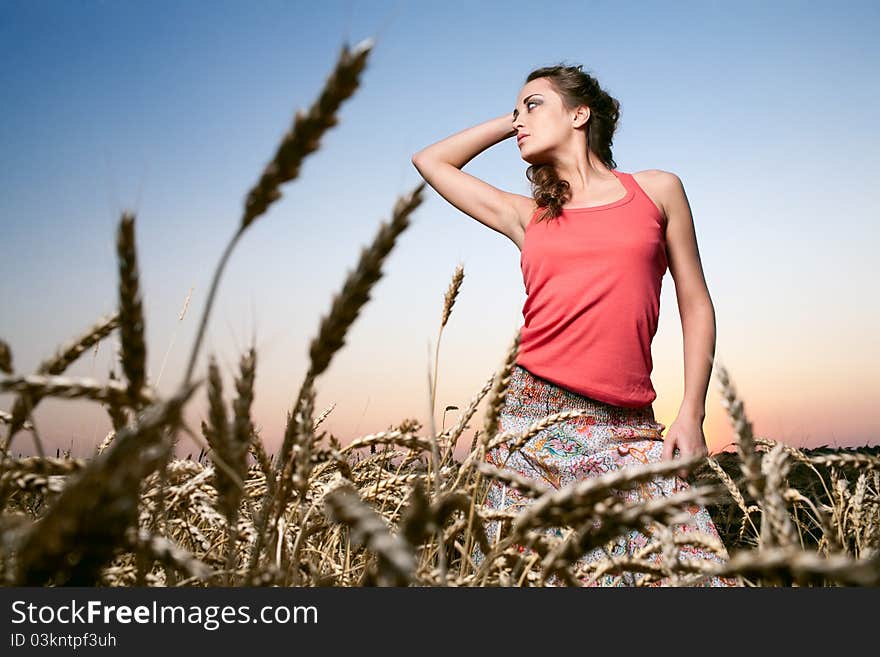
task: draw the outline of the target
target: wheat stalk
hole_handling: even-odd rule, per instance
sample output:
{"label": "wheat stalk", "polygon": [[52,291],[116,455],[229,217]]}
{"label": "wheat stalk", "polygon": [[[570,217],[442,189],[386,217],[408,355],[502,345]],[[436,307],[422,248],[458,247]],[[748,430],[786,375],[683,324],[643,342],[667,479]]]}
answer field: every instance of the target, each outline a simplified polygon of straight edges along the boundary
{"label": "wheat stalk", "polygon": [[[82,334],[58,348],[54,354],[45,360],[38,366],[36,374],[60,375],[83,353],[92,346],[97,344],[118,326],[119,320],[119,312],[108,315],[102,316]],[[10,448],[12,438],[18,430],[24,427],[26,414],[31,413],[42,397],[35,392],[26,397],[20,396],[15,399],[10,420],[10,429],[5,440],[0,448],[0,455]],[[12,374],[11,355],[8,345],[3,344],[8,356],[8,374]]]}
{"label": "wheat stalk", "polygon": [[686,472],[704,460],[703,455],[694,455],[689,457],[681,457],[673,461],[650,462],[645,464],[629,466],[608,472],[602,475],[574,482],[560,489],[554,489],[529,505],[514,525],[513,531],[519,533],[547,522],[553,523],[562,520],[570,514],[592,514],[591,505],[611,495],[613,491],[631,488],[640,482],[652,480],[656,476],[670,475],[678,466]]}
{"label": "wheat stalk", "polygon": [[[710,503],[717,491],[715,487],[708,486],[700,487],[695,486],[665,497],[649,499],[637,504],[611,503],[600,501],[592,505],[593,512],[591,518],[581,524],[580,528],[545,557],[543,565],[545,573],[564,574],[570,564],[574,562],[591,549],[619,536],[626,528],[642,528],[643,523],[654,521],[668,524],[677,522],[684,517],[681,511],[681,506]],[[528,524],[520,521],[521,517],[514,521],[511,537],[516,540],[525,535],[525,529],[530,528]],[[565,518],[560,520],[564,524],[571,524],[571,519]]]}
{"label": "wheat stalk", "polygon": [[43,585],[50,577],[55,584],[92,585],[97,577],[98,571],[111,556],[116,546],[121,543],[126,529],[135,523],[140,481],[157,466],[168,447],[162,440],[162,430],[167,424],[179,422],[182,407],[199,383],[195,383],[183,392],[165,402],[156,403],[146,408],[134,426],[121,432],[109,450],[95,459],[71,482],[23,541],[18,552],[17,586]]}
{"label": "wheat stalk", "polygon": [[412,579],[415,568],[415,563],[410,547],[398,536],[390,532],[388,526],[382,518],[360,500],[355,490],[349,485],[340,485],[335,487],[324,496],[325,513],[331,521],[342,523],[349,528],[352,540],[357,544],[362,544],[379,556],[378,575],[378,584],[385,586],[400,586],[408,584]]}
{"label": "wheat stalk", "polygon": [[762,464],[762,472],[765,480],[764,493],[764,518],[769,520],[771,531],[766,533],[764,537],[771,541],[769,545],[777,545],[781,547],[789,547],[795,545],[798,541],[794,525],[788,512],[782,493],[785,488],[784,482],[790,468],[790,464],[782,447],[777,445],[769,454],[764,457]]}
{"label": "wheat stalk", "polygon": [[[488,442],[497,432],[498,419],[505,400],[511,374],[519,349],[521,335],[519,329],[508,347],[500,372],[495,375],[493,385],[490,391],[483,423],[485,432],[480,441],[480,447],[476,454],[472,446],[471,454],[466,462],[462,467],[454,487],[458,486],[462,474],[469,473],[473,460],[483,460],[486,452],[486,446]],[[468,520],[468,526],[473,527],[475,522],[477,499],[476,494],[472,500]],[[478,491],[482,480],[482,473],[478,471],[474,485],[474,490]],[[470,550],[472,537],[469,533],[466,539],[465,546],[466,552]],[[464,561],[461,569],[460,576],[464,575]],[[474,434],[475,444],[478,436]],[[481,506],[485,500],[479,500]]]}
{"label": "wheat stalk", "polygon": [[142,404],[139,393],[146,383],[146,366],[145,321],[141,298],[134,229],[135,215],[125,211],[121,218],[117,233],[117,247],[119,282],[118,292],[119,300],[119,323],[122,352],[122,367],[128,382],[128,394],[130,403],[135,410]]}
{"label": "wheat stalk", "polygon": [[[480,402],[492,388],[494,384],[495,377],[494,372],[478,393],[473,398],[465,411],[461,416],[457,424],[447,430],[448,434],[447,446],[441,459],[441,465],[452,458],[457,441],[460,436],[475,413]],[[471,452],[474,451],[472,447]]]}
{"label": "wheat stalk", "polygon": [[12,374],[13,370],[12,359],[12,353],[8,343],[0,339],[0,371],[1,371],[7,374]]}
{"label": "wheat stalk", "polygon": [[[390,222],[382,222],[373,243],[362,251],[357,267],[347,277],[340,294],[334,296],[329,315],[321,320],[318,335],[312,342],[309,350],[310,365],[294,405],[294,411],[288,415],[288,421],[275,470],[281,474],[281,483],[277,490],[277,503],[272,495],[264,501],[259,523],[258,540],[252,553],[250,571],[254,572],[263,540],[263,531],[267,525],[269,510],[274,504],[276,518],[287,506],[295,464],[291,456],[298,437],[310,442],[311,430],[303,431],[296,420],[303,421],[301,405],[313,396],[314,379],[326,370],[332,357],[345,343],[344,337],[362,308],[370,298],[369,293],[372,286],[382,277],[382,264],[395,245],[398,237],[410,224],[409,217],[421,203],[425,183],[421,183],[408,195],[397,198]],[[299,450],[305,451],[311,448],[299,442]]]}
{"label": "wheat stalk", "polygon": [[170,340],[169,345],[165,352],[158,376],[156,378],[155,387],[158,387],[160,381],[165,368],[166,362],[175,341],[179,324],[183,321],[194,289],[194,287],[191,287],[184,301],[184,304],[182,309],[178,316],[178,323],[175,327]]}
{"label": "wheat stalk", "polygon": [[880,586],[880,557],[876,556],[868,559],[854,560],[846,555],[831,555],[827,557],[795,548],[772,547],[758,551],[741,551],[733,554],[729,560],[722,564],[703,564],[704,571],[721,576],[737,575],[766,576],[776,577],[781,574],[791,573],[797,581],[801,581],[820,576],[829,577],[844,584],[860,586]]}
{"label": "wheat stalk", "polygon": [[505,359],[501,369],[496,378],[495,383],[489,396],[484,421],[484,427],[483,442],[488,443],[498,430],[498,422],[501,410],[504,405],[512,371],[518,354],[521,336],[519,329],[505,354]]}
{"label": "wheat stalk", "polygon": [[[24,376],[12,376],[0,379],[0,391],[24,393],[31,397],[55,397],[69,399],[84,398],[93,400],[120,404],[128,400],[130,386],[116,382],[101,383],[91,378],[74,378],[50,375],[34,375]],[[156,399],[153,391],[144,388],[140,391],[138,399],[150,403]]]}
{"label": "wheat stalk", "polygon": [[512,470],[498,468],[487,463],[483,462],[478,464],[477,468],[485,476],[501,482],[507,486],[520,492],[526,496],[532,498],[538,498],[547,493],[552,488],[541,484],[533,479],[525,477]]}
{"label": "wheat stalk", "polygon": [[348,452],[368,446],[381,445],[395,445],[412,449],[419,451],[430,451],[430,440],[412,435],[411,433],[398,430],[389,430],[367,435],[354,439],[346,446],[339,451],[344,454]]}
{"label": "wheat stalk", "polygon": [[284,136],[274,156],[265,169],[257,184],[246,195],[245,206],[239,227],[222,255],[215,272],[184,377],[184,383],[188,382],[193,372],[207,321],[223,269],[232,251],[245,230],[275,201],[281,197],[280,186],[297,178],[302,163],[306,156],[318,149],[320,139],[327,130],[339,122],[336,115],[343,102],[352,96],[359,84],[359,77],[365,66],[367,57],[373,45],[370,39],[358,43],[351,51],[343,44],[336,66],[328,78],[318,99],[305,114],[297,110],[293,127]]}
{"label": "wheat stalk", "polygon": [[463,266],[459,263],[454,272],[450,284],[445,294],[437,340],[435,354],[433,372],[434,376],[431,386],[431,400],[430,409],[432,418],[434,413],[436,397],[437,376],[439,361],[439,349],[443,331],[447,323],[450,316],[464,278],[464,271]]}

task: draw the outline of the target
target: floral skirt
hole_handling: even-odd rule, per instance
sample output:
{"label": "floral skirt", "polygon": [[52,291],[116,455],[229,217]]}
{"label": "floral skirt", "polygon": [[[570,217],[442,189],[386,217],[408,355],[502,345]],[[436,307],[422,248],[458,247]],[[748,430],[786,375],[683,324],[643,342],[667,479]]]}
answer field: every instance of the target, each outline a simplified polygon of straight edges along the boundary
{"label": "floral skirt", "polygon": [[[556,489],[578,481],[629,466],[662,461],[664,425],[655,420],[652,405],[636,408],[619,407],[580,395],[546,380],[515,363],[499,421],[498,431],[523,432],[538,419],[563,411],[586,410],[587,414],[551,426],[536,434],[508,458],[507,443],[487,452],[486,462]],[[664,558],[660,549],[639,555],[641,549],[658,539],[653,522],[648,530],[651,537],[637,529],[622,529],[620,536],[602,546],[594,547],[569,567],[583,586],[668,586],[673,584],[669,577],[655,577],[639,582],[646,574],[642,571],[605,572],[597,577],[588,567],[615,557],[634,557],[658,567]],[[690,559],[724,562],[729,558],[709,513],[703,505],[683,505],[687,522],[672,523],[672,536],[679,537],[690,531],[699,531],[718,542],[714,549],[698,542],[674,542],[679,561]],[[632,489],[613,492],[622,500],[638,502],[687,490],[689,483],[678,476],[658,475],[652,480],[642,482]],[[534,500],[502,482],[492,479],[483,510],[519,511]],[[739,578],[687,573],[687,577],[676,581],[680,586],[744,586]],[[500,520],[489,520],[486,525],[490,545],[494,543]],[[550,536],[563,538],[563,527],[551,527],[544,530]],[[476,545],[471,557],[478,566],[485,556]],[[552,574],[544,583],[551,586],[563,585],[558,575]],[[521,553],[532,554],[530,547],[516,546]]]}

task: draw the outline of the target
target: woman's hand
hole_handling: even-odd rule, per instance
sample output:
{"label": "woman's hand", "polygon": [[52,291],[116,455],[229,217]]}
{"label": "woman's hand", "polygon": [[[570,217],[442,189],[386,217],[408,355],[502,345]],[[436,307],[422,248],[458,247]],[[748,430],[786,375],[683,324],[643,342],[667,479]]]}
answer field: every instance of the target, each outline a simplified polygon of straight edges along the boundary
{"label": "woman's hand", "polygon": [[[664,444],[662,454],[662,461],[673,460],[674,456],[674,450],[678,450],[682,459],[698,455],[705,456],[709,454],[702,428],[702,421],[698,419],[680,415],[670,426],[664,438]],[[681,470],[678,475],[684,480],[687,475],[687,471]]]}

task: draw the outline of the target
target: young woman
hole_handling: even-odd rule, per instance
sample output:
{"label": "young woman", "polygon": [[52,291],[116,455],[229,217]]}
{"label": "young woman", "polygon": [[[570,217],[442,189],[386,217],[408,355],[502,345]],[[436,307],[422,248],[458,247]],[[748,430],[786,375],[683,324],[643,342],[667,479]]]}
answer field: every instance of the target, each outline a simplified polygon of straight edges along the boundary
{"label": "young woman", "polygon": [[[630,465],[708,453],[702,428],[715,339],[714,311],[703,275],[689,205],[679,177],[663,170],[647,170],[634,174],[618,171],[610,150],[619,115],[619,103],[579,66],[557,66],[539,68],[528,75],[512,112],[445,138],[413,155],[412,162],[424,179],[453,206],[513,241],[519,249],[526,294],[518,354],[500,418],[499,431],[522,431],[538,418],[566,410],[583,409],[589,414],[542,431],[509,458],[504,445],[486,455],[488,461],[556,488]],[[674,279],[684,332],[685,392],[678,416],[668,430],[654,418],[651,343],[657,327],[661,281],[668,266]],[[478,153],[514,135],[532,187],[533,197],[506,192],[460,170]],[[674,531],[698,530],[717,540],[721,549],[679,544],[679,558],[729,559],[706,507],[689,505],[688,521]],[[634,556],[657,565],[661,553],[637,554],[651,539],[635,528],[614,544],[592,548],[578,563],[586,565],[609,556]],[[619,494],[629,500],[645,500],[688,489],[683,476],[661,477]],[[486,500],[489,508],[520,510],[531,501],[501,482],[493,481]],[[629,571],[581,581],[595,585],[635,585],[642,573]],[[702,586],[741,586],[739,579],[705,576],[691,583]],[[663,586],[669,582],[657,576],[645,582]],[[478,564],[484,557],[477,546],[473,558]],[[491,541],[499,523],[491,522],[489,528]]]}

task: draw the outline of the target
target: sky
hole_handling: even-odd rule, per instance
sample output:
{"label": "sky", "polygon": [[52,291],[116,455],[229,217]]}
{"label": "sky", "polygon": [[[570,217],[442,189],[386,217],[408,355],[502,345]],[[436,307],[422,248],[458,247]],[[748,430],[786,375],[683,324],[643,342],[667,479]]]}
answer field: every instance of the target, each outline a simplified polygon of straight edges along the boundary
{"label": "sky", "polygon": [[[16,374],[30,373],[59,346],[116,308],[117,298],[116,232],[122,212],[133,211],[146,322],[148,379],[166,396],[182,381],[217,260],[240,222],[243,203],[296,114],[315,101],[343,46],[375,39],[359,88],[278,201],[248,229],[226,264],[195,375],[205,377],[208,353],[218,356],[229,400],[238,359],[253,338],[258,352],[253,419],[270,453],[276,450],[308,364],[308,349],[343,282],[399,198],[423,182],[410,161],[415,152],[458,131],[510,112],[530,70],[555,63],[582,64],[622,106],[612,153],[620,171],[660,169],[680,176],[691,207],[704,272],[716,313],[716,359],[730,374],[755,433],[800,447],[876,445],[880,440],[876,281],[880,93],[877,3],[763,2],[432,2],[244,2],[0,1],[0,222],[0,336],[11,346]],[[343,441],[386,429],[409,417],[428,425],[428,382],[445,292],[458,263],[465,268],[464,282],[440,344],[436,426],[448,426],[469,403],[498,368],[522,320],[524,291],[516,245],[458,210],[429,186],[330,367],[317,380],[316,413],[336,404],[322,427]],[[668,427],[675,419],[684,394],[682,331],[670,272],[662,283],[659,326],[652,346],[655,417]],[[112,427],[105,411],[92,401],[45,399],[34,416],[46,450],[88,457]],[[512,138],[480,153],[463,170],[507,191],[531,195],[523,161]],[[731,448],[734,434],[713,372],[703,426],[710,452]],[[80,358],[65,374],[105,381],[116,357],[114,336]],[[187,407],[187,423],[197,431],[207,406],[202,388]],[[460,443],[459,455],[482,422],[485,400]],[[33,454],[32,436],[22,431],[12,450]],[[199,453],[184,436],[177,454]],[[0,408],[10,410],[14,396],[0,393]]]}

